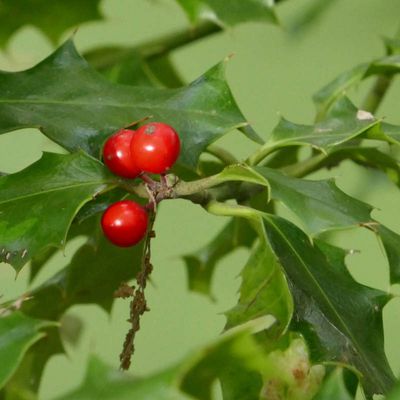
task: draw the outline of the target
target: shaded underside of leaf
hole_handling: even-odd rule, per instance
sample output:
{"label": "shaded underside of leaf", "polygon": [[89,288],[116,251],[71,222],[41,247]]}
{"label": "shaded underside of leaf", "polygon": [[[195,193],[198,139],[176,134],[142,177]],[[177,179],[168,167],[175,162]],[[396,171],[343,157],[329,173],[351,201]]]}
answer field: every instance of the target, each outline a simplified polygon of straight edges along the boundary
{"label": "shaded underside of leaf", "polygon": [[46,327],[55,325],[53,322],[33,319],[19,312],[15,312],[9,315],[0,317],[0,359],[2,360],[0,364],[0,387],[2,387],[16,370],[24,355],[33,344],[42,338],[44,334],[41,330]]}
{"label": "shaded underside of leaf", "polygon": [[85,235],[89,239],[77,251],[69,264],[59,272],[30,293],[32,299],[23,303],[23,311],[29,315],[42,318],[59,319],[67,309],[75,304],[85,304],[94,303],[109,311],[114,299],[113,294],[123,282],[127,282],[134,278],[140,266],[143,242],[131,248],[120,248],[108,242],[101,230],[99,217],[93,217],[83,222],[86,226],[81,228],[83,232],[90,232]]}
{"label": "shaded underside of leaf", "polygon": [[40,160],[20,172],[5,176],[0,178],[0,260],[9,263],[18,270],[32,257],[50,247],[62,248],[65,244],[65,239],[70,225],[79,208],[93,197],[110,186],[115,178],[105,169],[101,163],[81,152],[69,155],[64,155],[49,153],[44,153]]}
{"label": "shaded underside of leaf", "polygon": [[12,73],[0,72],[0,133],[26,127],[37,127],[51,139],[70,151],[81,149],[98,158],[105,139],[111,134],[119,129],[143,118],[152,116],[154,120],[164,122],[173,126],[180,135],[182,146],[179,162],[191,168],[195,167],[201,152],[211,143],[229,131],[247,124],[234,99],[224,77],[225,63],[220,63],[186,87],[175,89],[162,89],[150,87],[136,87],[114,84],[108,81],[88,65],[76,50],[72,41],[68,41],[53,54],[33,68],[25,71]]}
{"label": "shaded underside of leaf", "polygon": [[212,297],[211,291],[212,277],[215,269],[219,261],[233,250],[241,246],[250,247],[256,236],[255,232],[249,225],[247,221],[240,219],[232,219],[212,240],[201,249],[194,253],[183,256],[188,274],[189,289]]}
{"label": "shaded underside of leaf", "polygon": [[229,329],[254,319],[269,315],[272,315],[276,320],[274,327],[274,334],[278,336],[287,328],[292,317],[293,307],[291,296],[288,290],[287,283],[275,256],[272,252],[269,247],[264,244],[257,244],[253,249],[248,261],[241,273],[242,281],[240,289],[240,297],[237,305],[225,313],[227,320],[225,329]]}

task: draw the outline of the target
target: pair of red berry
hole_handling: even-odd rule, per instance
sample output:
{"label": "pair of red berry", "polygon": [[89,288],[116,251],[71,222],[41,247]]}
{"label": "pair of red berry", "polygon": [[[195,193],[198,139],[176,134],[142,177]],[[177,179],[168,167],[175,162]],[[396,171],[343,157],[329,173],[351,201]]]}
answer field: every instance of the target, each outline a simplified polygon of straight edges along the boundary
{"label": "pair of red berry", "polygon": [[[179,137],[172,127],[166,124],[154,122],[142,126],[136,131],[125,129],[118,131],[106,141],[103,151],[103,159],[108,168],[115,174],[125,178],[135,178],[144,173],[165,174],[172,166],[178,158],[180,150],[180,142]],[[148,215],[146,210],[136,202],[130,200],[126,200],[111,204],[104,213],[101,222],[104,234],[114,244],[123,247],[128,247],[136,244],[145,236],[148,225]]]}

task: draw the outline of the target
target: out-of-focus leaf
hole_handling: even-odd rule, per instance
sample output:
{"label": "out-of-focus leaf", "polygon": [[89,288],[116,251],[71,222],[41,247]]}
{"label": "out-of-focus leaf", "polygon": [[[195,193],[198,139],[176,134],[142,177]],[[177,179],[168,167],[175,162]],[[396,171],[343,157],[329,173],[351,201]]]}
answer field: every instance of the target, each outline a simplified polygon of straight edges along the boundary
{"label": "out-of-focus leaf", "polygon": [[268,359],[272,367],[264,377],[265,382],[260,397],[261,400],[281,399],[288,400],[309,400],[314,399],[314,395],[318,390],[325,373],[325,368],[321,365],[313,365],[310,361],[307,347],[302,339],[293,339],[288,348],[283,350],[276,350],[269,355]]}
{"label": "out-of-focus leaf", "polygon": [[[264,213],[242,206],[227,206],[212,202],[208,207],[209,211],[220,215],[243,216],[251,220],[265,244],[270,245],[285,273],[294,301],[294,317],[292,321],[292,328],[300,331],[308,340],[314,359],[318,361],[332,361],[352,366],[361,372],[363,388],[369,396],[375,393],[387,393],[394,384],[394,377],[386,358],[384,350],[383,335],[382,309],[391,297],[387,293],[358,284],[348,272],[344,262],[345,251],[318,240],[312,243],[307,235],[292,223],[280,217]],[[359,329],[367,325],[369,329]]]}
{"label": "out-of-focus leaf", "polygon": [[[223,335],[216,343],[202,350],[193,361],[186,370],[182,377],[181,389],[198,400],[211,400],[211,391],[212,385],[217,378],[221,378],[224,394],[224,398],[229,400],[238,399],[248,400],[258,398],[262,385],[262,378],[270,367],[267,357],[262,348],[257,343],[255,339],[247,333],[247,328],[241,329],[237,332]],[[258,321],[254,321],[253,326],[255,330],[263,329],[263,323]],[[246,384],[242,386],[234,385],[239,378],[243,384],[246,376]]]}
{"label": "out-of-focus leaf", "polygon": [[332,81],[317,92],[313,97],[317,110],[317,120],[323,119],[330,109],[339,98],[346,94],[348,90],[357,85],[363,80],[372,75],[389,74],[400,73],[400,55],[395,54],[380,58],[371,62],[363,63],[341,74]]}
{"label": "out-of-focus leaf", "polygon": [[225,313],[227,317],[226,330],[254,319],[269,315],[272,315],[275,319],[274,329],[278,334],[283,332],[288,326],[292,316],[293,310],[293,306],[292,299],[280,266],[270,248],[262,244],[257,244],[254,248],[246,265],[242,271],[241,275],[242,279],[239,302],[234,308]]}
{"label": "out-of-focus leaf", "polygon": [[100,0],[68,0],[67,2],[62,0],[37,0],[33,1],[19,0],[2,0],[0,10],[0,18],[2,22],[0,26],[0,47],[5,46],[8,40],[17,30],[26,25],[32,25],[40,29],[55,45],[63,33],[68,29],[86,22],[100,19],[99,6]]}
{"label": "out-of-focus leaf", "polygon": [[67,233],[74,216],[82,205],[100,193],[115,185],[116,178],[109,173],[100,162],[82,153],[81,152],[69,155],[64,155],[49,153],[44,153],[40,160],[20,172],[0,178],[0,260],[11,264],[17,271],[32,257],[50,247],[64,248]]}
{"label": "out-of-focus leaf", "polygon": [[0,398],[2,394],[7,399],[19,399],[27,400],[36,399],[40,384],[43,371],[49,358],[56,354],[63,353],[64,349],[60,339],[59,330],[57,329],[48,329],[46,332],[46,336],[43,337],[31,347],[30,347],[16,371],[3,389],[3,393],[0,391]]}
{"label": "out-of-focus leaf", "polygon": [[49,319],[58,319],[70,307],[76,304],[83,304],[96,303],[109,312],[113,301],[113,294],[122,282],[126,282],[133,278],[138,270],[140,265],[142,250],[142,243],[130,248],[119,248],[109,243],[102,233],[99,219],[94,217],[83,223],[88,224],[87,229],[91,232],[86,243],[80,247],[68,265],[54,276],[29,293],[33,298],[23,304],[22,310],[29,315]]}
{"label": "out-of-focus leaf", "polygon": [[222,26],[229,26],[244,22],[257,21],[261,22],[278,23],[278,19],[274,11],[273,2],[262,0],[230,0],[228,6],[225,0],[177,0],[187,14],[192,24],[202,20],[210,20]]}
{"label": "out-of-focus leaf", "polygon": [[249,226],[248,222],[241,219],[232,219],[209,243],[195,253],[189,254],[183,257],[187,269],[188,277],[189,289],[206,295],[211,296],[211,282],[214,271],[218,263],[225,255],[229,254],[232,250],[242,246],[246,247],[250,247],[256,236],[254,230]]}
{"label": "out-of-focus leaf", "polygon": [[335,0],[312,0],[311,4],[303,6],[304,10],[299,9],[297,14],[294,20],[290,23],[288,28],[291,33],[296,35],[301,34],[314,23],[321,18],[324,13],[334,4]]}
{"label": "out-of-focus leaf", "polygon": [[327,378],[326,378],[317,394],[314,398],[314,400],[353,400],[354,398],[348,391],[345,385],[344,378],[343,374],[344,372],[342,368],[337,368],[332,372],[331,372]]}
{"label": "out-of-focus leaf", "polygon": [[90,361],[86,378],[81,387],[57,400],[84,400],[95,398],[118,400],[132,399],[149,400],[188,400],[192,399],[205,400],[211,399],[212,384],[222,375],[226,378],[228,385],[232,377],[240,377],[239,373],[254,373],[254,378],[251,382],[247,381],[247,386],[239,388],[243,397],[237,397],[241,394],[236,392],[236,397],[223,397],[229,400],[238,399],[245,400],[256,399],[262,386],[261,374],[266,370],[268,363],[266,356],[260,347],[247,331],[241,330],[234,334],[224,335],[215,342],[191,355],[177,365],[150,376],[136,379],[129,375],[107,366],[94,357]]}
{"label": "out-of-focus leaf", "polygon": [[400,398],[400,383],[397,383],[396,387],[394,388],[386,398],[386,400],[399,400]]}
{"label": "out-of-focus leaf", "polygon": [[[343,161],[350,160],[365,167],[372,168],[380,170],[386,174],[390,180],[394,182],[398,186],[400,186],[400,163],[390,155],[372,147],[346,146],[348,145],[330,149],[325,155],[323,154],[311,160],[305,160],[299,163],[286,166],[281,170],[289,175],[303,176],[303,172],[306,168],[307,174],[309,174],[324,167],[329,169],[338,165]],[[284,151],[277,154],[285,154],[286,150]]]}
{"label": "out-of-focus leaf", "polygon": [[178,368],[170,368],[147,378],[136,379],[129,375],[119,371],[115,368],[109,367],[97,358],[93,357],[89,361],[88,368],[85,379],[81,386],[73,392],[57,398],[57,400],[87,400],[91,399],[118,400],[130,400],[134,399],[147,400],[189,400],[194,398],[192,398],[179,391],[175,383],[178,372]]}
{"label": "out-of-focus leaf", "polygon": [[[99,156],[103,143],[108,136],[122,127],[149,116],[172,125],[180,135],[182,146],[179,162],[191,168],[196,166],[200,153],[211,143],[230,131],[248,124],[236,104],[224,76],[225,62],[218,64],[188,86],[178,89],[163,89],[148,87],[136,87],[114,84],[106,80],[86,63],[77,52],[72,41],[68,41],[53,54],[33,68],[25,71],[12,73],[0,72],[0,133],[24,127],[37,127],[48,137],[68,150],[82,149],[92,155]],[[247,132],[248,136],[254,138],[254,132]]]}
{"label": "out-of-focus leaf", "polygon": [[51,326],[55,326],[54,322],[33,319],[19,312],[14,312],[8,315],[0,317],[0,357],[1,361],[0,366],[0,387],[2,387],[17,369],[25,354],[32,345],[46,335],[41,329]]}

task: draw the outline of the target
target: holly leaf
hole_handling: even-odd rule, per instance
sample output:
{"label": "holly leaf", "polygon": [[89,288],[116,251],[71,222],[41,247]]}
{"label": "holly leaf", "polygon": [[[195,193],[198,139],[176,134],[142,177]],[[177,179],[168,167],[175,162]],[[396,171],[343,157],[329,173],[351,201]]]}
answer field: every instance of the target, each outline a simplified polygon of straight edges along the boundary
{"label": "holly leaf", "polygon": [[[321,151],[326,152],[331,148],[345,143],[366,134],[376,126],[377,131],[381,120],[375,119],[373,115],[364,111],[358,109],[346,98],[342,96],[332,107],[329,113],[325,118],[314,125],[304,125],[296,124],[282,118],[274,129],[270,138],[266,145],[272,149],[277,149],[289,146],[294,146],[309,145]],[[386,138],[378,137],[381,139],[387,140]]]}
{"label": "holly leaf", "polygon": [[45,152],[40,160],[23,170],[0,178],[0,260],[11,264],[18,272],[30,258],[50,247],[63,248],[70,225],[79,208],[98,194],[115,185],[116,178],[109,173],[100,162],[82,153],[82,152],[69,155],[64,155]]}
{"label": "holly leaf", "polygon": [[274,330],[277,335],[281,334],[288,326],[292,316],[293,310],[293,305],[290,293],[287,286],[287,283],[281,271],[281,268],[270,248],[261,244],[257,244],[254,248],[247,263],[241,273],[242,281],[240,289],[240,296],[238,304],[230,310],[225,313],[227,320],[225,329],[229,329],[236,326],[243,324],[251,320],[271,315],[275,318]]}
{"label": "holly leaf", "polygon": [[381,224],[376,227],[376,232],[381,240],[384,247],[385,252],[387,256],[390,268],[390,282],[393,284],[400,283],[400,235]]}
{"label": "holly leaf", "polygon": [[333,179],[315,181],[311,180],[292,178],[276,170],[264,167],[255,167],[255,171],[267,180],[271,189],[271,197],[282,202],[303,221],[311,233],[320,233],[324,231],[337,228],[356,227],[362,225],[369,225],[372,221],[370,214],[373,207],[346,194],[337,187]]}
{"label": "holly leaf", "polygon": [[[384,353],[383,338],[382,307],[391,299],[388,294],[357,283],[348,272],[344,263],[345,251],[319,241],[312,245],[306,234],[290,222],[276,216],[263,215],[263,225],[267,237],[287,276],[295,304],[295,316],[293,320],[293,328],[299,329],[312,344],[317,360],[329,360],[355,366],[362,374],[361,380],[365,391],[369,395],[376,393],[387,393],[393,385],[394,377]],[[369,326],[368,330],[359,330],[360,326]]]}
{"label": "holly leaf", "polygon": [[17,30],[26,25],[33,25],[39,29],[56,45],[62,34],[68,29],[79,25],[88,21],[98,20],[102,18],[99,12],[99,0],[87,0],[83,2],[79,0],[70,0],[66,2],[62,0],[35,0],[35,2],[22,0],[2,0],[0,11],[0,18],[2,21],[0,28],[0,47],[5,46],[8,40]]}
{"label": "holly leaf", "polygon": [[210,20],[224,27],[235,25],[244,22],[254,21],[261,22],[265,22],[277,24],[278,20],[274,10],[274,3],[262,0],[231,0],[227,8],[225,0],[177,0],[186,13],[192,23],[197,23],[202,20]]}
{"label": "holly leaf", "polygon": [[4,386],[16,370],[21,362],[25,354],[31,346],[46,335],[42,330],[47,327],[54,326],[55,322],[33,319],[19,312],[14,312],[8,315],[0,317],[0,358],[2,361],[0,364],[0,388]]}
{"label": "holly leaf", "polygon": [[[53,54],[33,68],[25,71],[12,73],[0,72],[0,133],[24,127],[36,127],[52,140],[70,151],[81,149],[95,157],[99,156],[103,143],[109,135],[122,127],[149,116],[173,126],[179,134],[182,142],[182,148],[179,162],[191,168],[196,166],[200,153],[211,143],[230,131],[248,124],[236,104],[224,76],[225,63],[218,64],[188,86],[178,89],[165,89],[116,85],[106,80],[86,63],[77,52],[72,41],[68,41]],[[253,131],[247,131],[247,136],[259,140]]]}
{"label": "holly leaf", "polygon": [[211,283],[213,274],[216,267],[223,257],[231,252],[233,248],[244,247],[250,247],[256,236],[254,231],[247,222],[241,219],[232,219],[209,243],[194,253],[183,256],[188,275],[189,289],[193,291],[207,295],[212,297],[211,290]]}
{"label": "holly leaf", "polygon": [[373,75],[390,75],[400,72],[400,55],[389,55],[370,62],[360,64],[342,73],[332,81],[314,94],[313,99],[317,109],[317,120],[321,120],[327,114],[334,103],[351,89],[359,84],[363,80]]}
{"label": "holly leaf", "polygon": [[[209,212],[220,215],[241,216],[249,219],[253,224],[265,246],[270,246],[283,269],[294,301],[294,315],[291,328],[298,330],[305,336],[310,346],[314,360],[320,362],[329,361],[352,366],[360,371],[361,381],[365,391],[369,395],[376,393],[387,393],[393,385],[395,379],[385,356],[383,335],[382,308],[392,298],[389,294],[357,283],[349,273],[344,263],[345,251],[318,240],[312,242],[306,234],[292,223],[280,217],[260,212],[247,207],[210,203]],[[359,329],[368,325],[368,330]]]}
{"label": "holly leaf", "polygon": [[339,367],[332,371],[329,375],[324,381],[320,389],[317,394],[314,398],[314,400],[335,400],[333,399],[342,400],[352,400],[355,398],[349,392],[345,384],[344,377],[344,370]]}
{"label": "holly leaf", "polygon": [[93,217],[83,222],[82,232],[87,232],[88,241],[80,247],[74,255],[70,263],[63,269],[28,294],[32,296],[32,300],[23,303],[22,309],[26,314],[40,318],[57,319],[70,307],[76,304],[97,304],[107,311],[110,311],[114,299],[113,294],[123,282],[133,279],[140,267],[143,243],[130,248],[122,248],[112,245],[104,236],[101,230],[99,218]]}

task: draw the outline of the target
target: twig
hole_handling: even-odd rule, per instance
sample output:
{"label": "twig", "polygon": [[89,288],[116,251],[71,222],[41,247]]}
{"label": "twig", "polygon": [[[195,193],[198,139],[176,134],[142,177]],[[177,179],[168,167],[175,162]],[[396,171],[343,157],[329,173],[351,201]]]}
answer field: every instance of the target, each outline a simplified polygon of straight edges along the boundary
{"label": "twig", "polygon": [[156,214],[155,209],[149,209],[149,222],[142,255],[141,269],[136,276],[137,288],[132,287],[131,290],[126,290],[128,285],[122,284],[120,288],[116,293],[117,297],[133,297],[130,303],[130,315],[128,321],[131,325],[124,342],[122,351],[120,355],[120,368],[123,370],[128,370],[131,364],[131,359],[135,350],[134,342],[136,334],[140,329],[140,317],[147,311],[149,311],[145,295],[145,290],[148,279],[152,271],[153,267],[151,263],[151,239],[155,236],[153,229]]}

